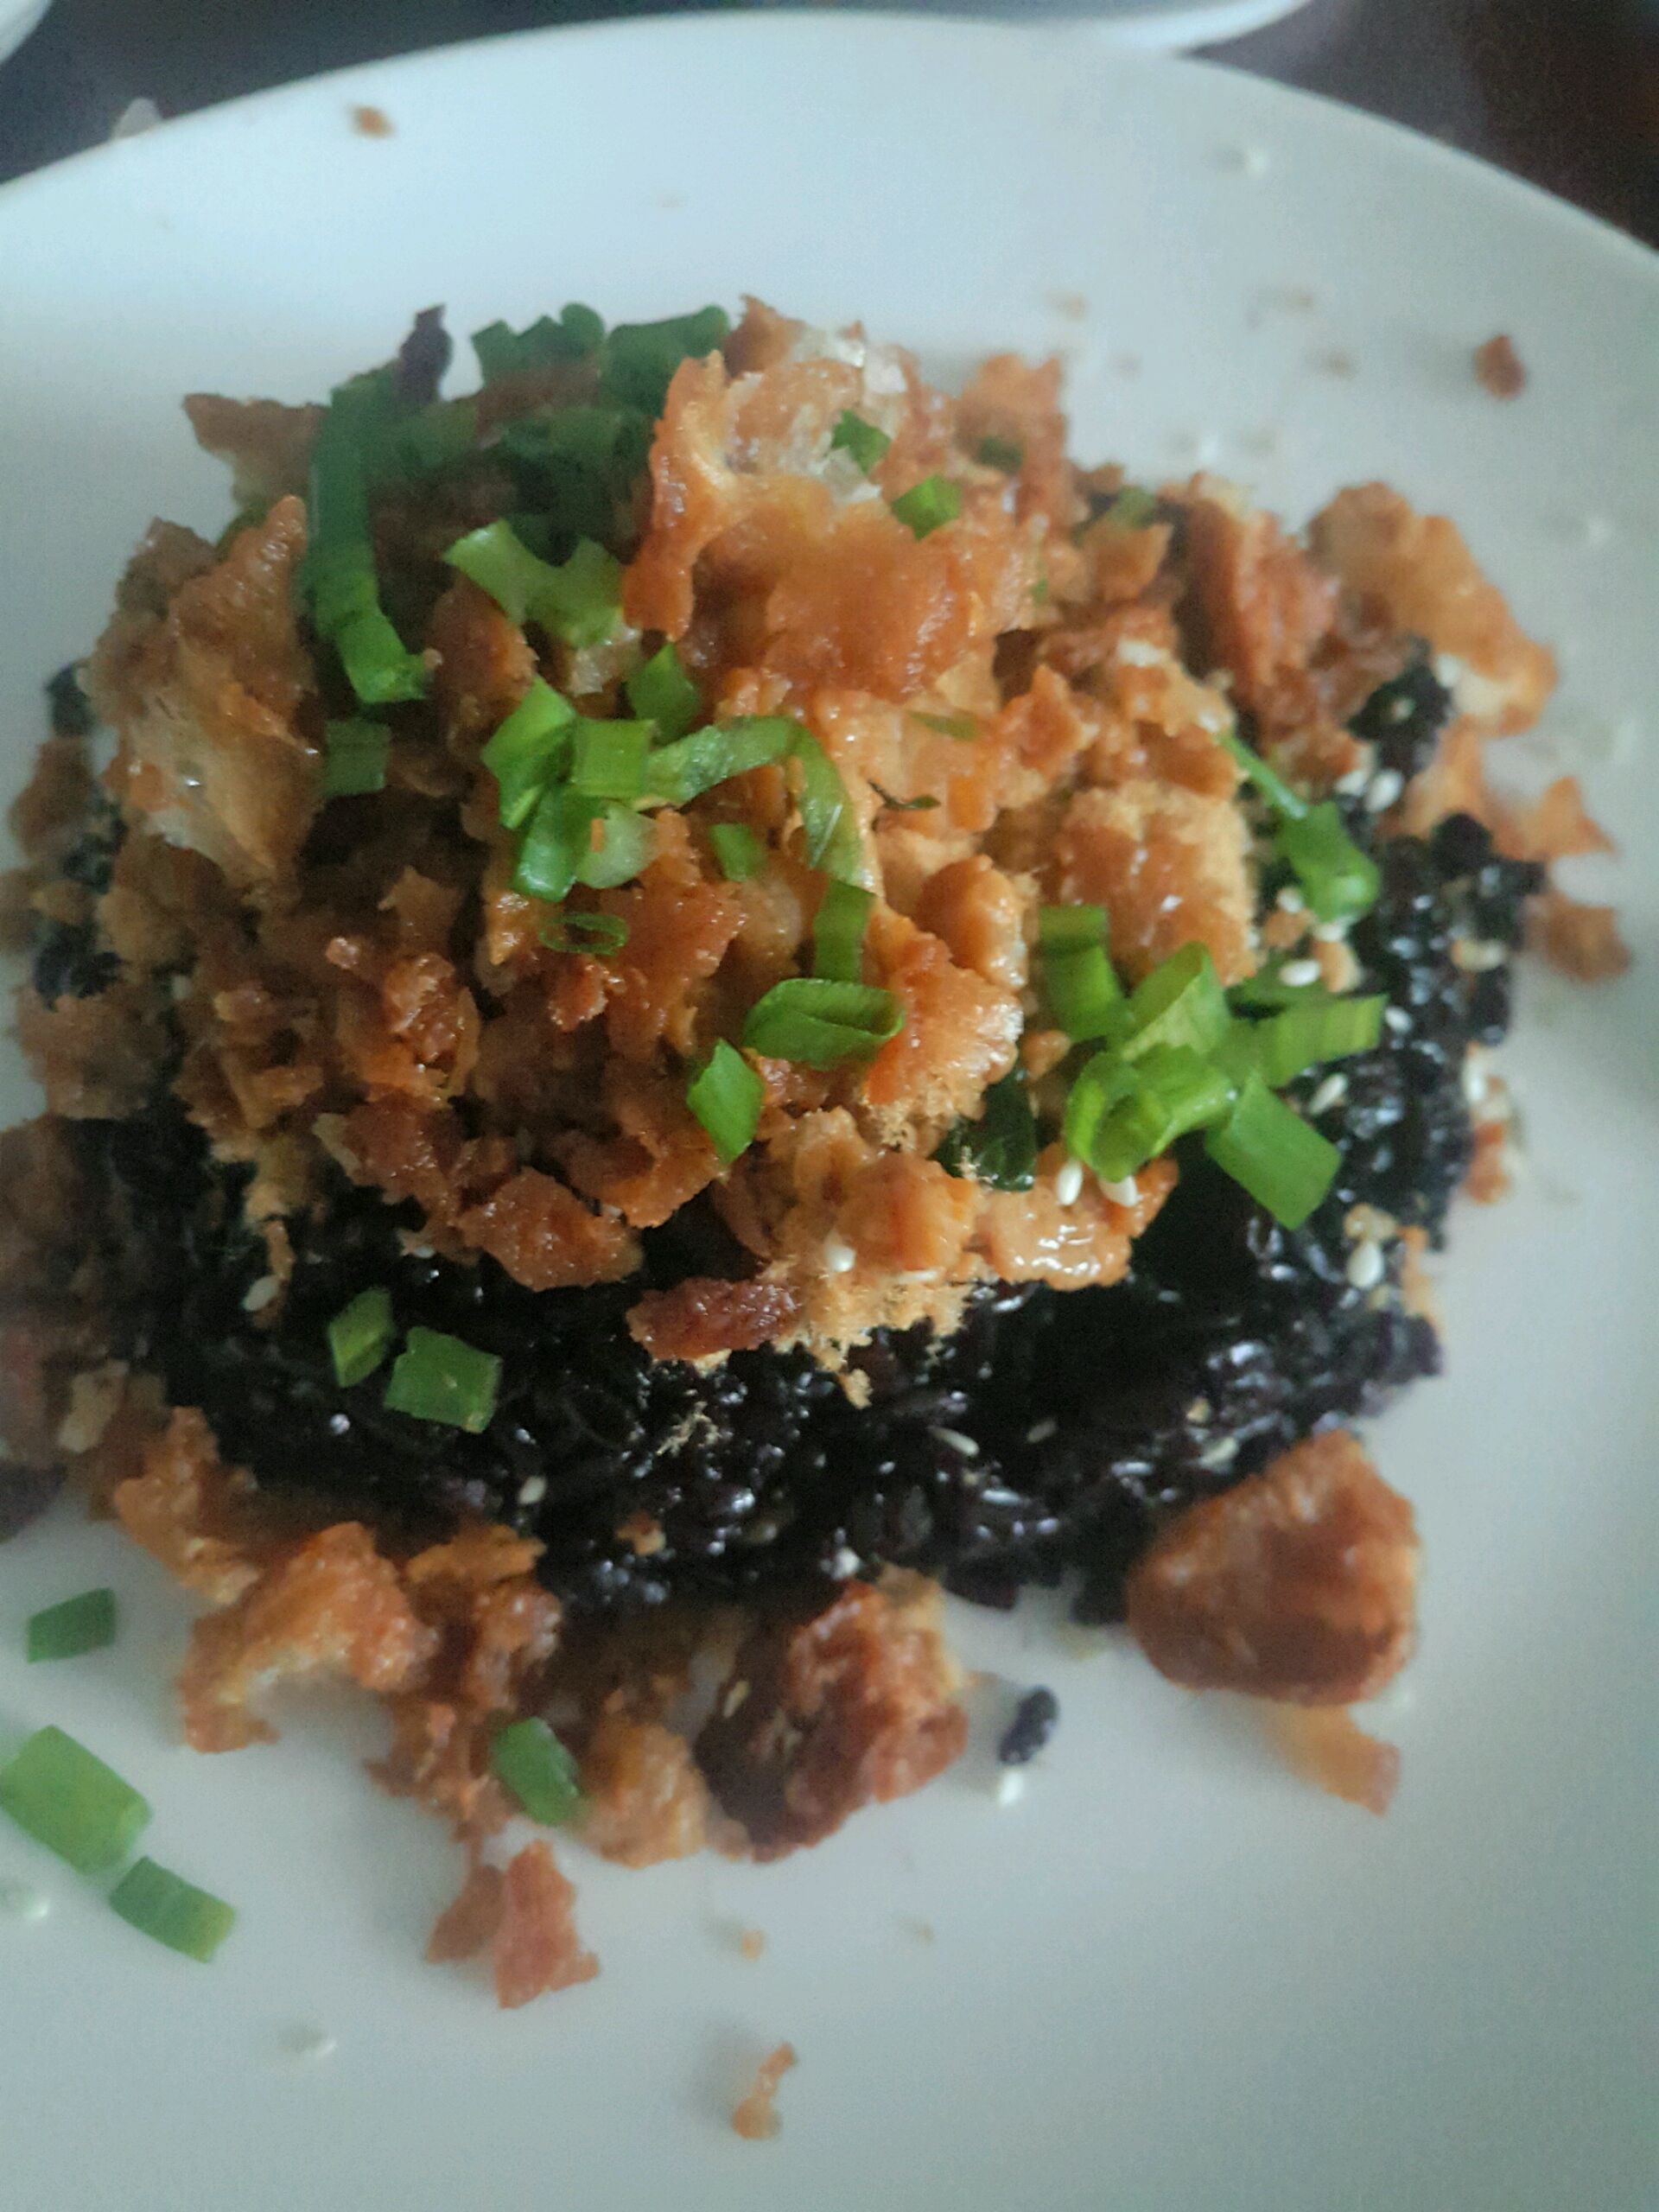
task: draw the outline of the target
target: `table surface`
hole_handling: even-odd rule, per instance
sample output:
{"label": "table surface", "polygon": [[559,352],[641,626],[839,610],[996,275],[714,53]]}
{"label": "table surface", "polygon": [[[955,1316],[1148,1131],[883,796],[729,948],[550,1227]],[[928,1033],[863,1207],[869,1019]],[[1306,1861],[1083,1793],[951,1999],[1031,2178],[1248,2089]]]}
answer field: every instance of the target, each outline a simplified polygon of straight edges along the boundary
{"label": "table surface", "polygon": [[[1382,113],[1506,166],[1659,244],[1659,0],[1314,0],[1272,29],[1208,49],[1214,58]],[[331,67],[537,23],[677,11],[675,0],[275,0],[276,4],[227,6],[220,0],[57,0],[41,27],[0,72],[0,181],[100,141],[134,99],[151,99],[167,117]]]}

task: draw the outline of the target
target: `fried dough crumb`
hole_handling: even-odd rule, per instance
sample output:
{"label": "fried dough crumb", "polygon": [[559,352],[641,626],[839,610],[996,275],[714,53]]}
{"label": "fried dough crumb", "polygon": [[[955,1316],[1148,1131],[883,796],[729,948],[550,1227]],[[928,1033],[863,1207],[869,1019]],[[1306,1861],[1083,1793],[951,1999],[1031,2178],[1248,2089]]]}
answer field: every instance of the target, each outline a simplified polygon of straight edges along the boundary
{"label": "fried dough crumb", "polygon": [[1516,398],[1526,388],[1529,374],[1509,334],[1500,333],[1476,348],[1473,356],[1474,371],[1478,384],[1492,397],[1503,401]]}
{"label": "fried dough crumb", "polygon": [[746,2140],[768,2139],[779,2133],[780,2123],[774,2105],[776,2091],[783,2075],[795,2066],[797,2060],[792,2044],[781,2043],[759,2064],[752,2087],[734,2110],[731,2124],[734,2131]]}
{"label": "fried dough crumb", "polygon": [[376,105],[356,105],[351,110],[353,128],[358,134],[372,138],[386,138],[395,134],[395,125],[384,110]]}
{"label": "fried dough crumb", "polygon": [[1328,1794],[1380,1815],[1388,1812],[1399,1781],[1400,1755],[1397,1749],[1360,1729],[1349,1708],[1277,1706],[1268,1708],[1268,1724],[1272,1736],[1294,1773]]}
{"label": "fried dough crumb", "polygon": [[744,1959],[752,1961],[760,1961],[766,1948],[766,1938],[763,1931],[753,1928],[744,1929],[739,1936],[737,1948]]}

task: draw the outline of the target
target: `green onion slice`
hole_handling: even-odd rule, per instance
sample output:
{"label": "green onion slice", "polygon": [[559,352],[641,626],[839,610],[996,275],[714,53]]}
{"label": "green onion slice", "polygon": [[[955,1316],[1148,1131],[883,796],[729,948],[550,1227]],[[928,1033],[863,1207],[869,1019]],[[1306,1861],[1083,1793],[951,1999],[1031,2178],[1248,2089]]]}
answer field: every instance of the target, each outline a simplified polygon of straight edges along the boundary
{"label": "green onion slice", "polygon": [[615,802],[604,802],[598,806],[595,817],[601,829],[597,844],[593,842],[590,823],[587,845],[576,865],[575,880],[592,889],[613,889],[636,879],[654,857],[655,832],[651,823],[629,806]]}
{"label": "green onion slice", "polygon": [[604,336],[604,321],[593,309],[579,303],[567,304],[558,320],[546,315],[517,334],[499,320],[474,333],[472,340],[484,382],[493,384],[510,376],[537,372],[559,363],[580,359],[598,351]]}
{"label": "green onion slice", "polygon": [[575,648],[601,644],[613,635],[620,621],[620,564],[602,546],[585,538],[562,566],[552,565],[531,550],[508,521],[499,519],[455,541],[446,550],[442,559],[480,586],[518,626],[533,620]]}
{"label": "green onion slice", "polygon": [[1128,1008],[1130,1027],[1121,1047],[1126,1057],[1135,1057],[1151,1049],[1168,1046],[1186,1046],[1204,1055],[1211,1052],[1227,1033],[1230,1016],[1208,949],[1196,942],[1186,944],[1142,980],[1130,997]]}
{"label": "green onion slice", "polygon": [[706,727],[659,749],[651,756],[648,770],[649,790],[669,805],[682,806],[716,785],[749,771],[785,758],[802,733],[798,724],[783,716],[746,718]]}
{"label": "green onion slice", "polygon": [[893,443],[890,435],[850,410],[844,410],[840,416],[830,440],[831,450],[846,450],[866,476],[871,474]]}
{"label": "green onion slice", "polygon": [[521,842],[512,880],[513,888],[524,895],[557,905],[565,899],[578,879],[578,872],[592,852],[592,828],[599,812],[599,804],[560,785],[544,791],[531,816]]}
{"label": "green onion slice", "polygon": [[542,924],[537,933],[542,945],[556,951],[587,954],[597,957],[624,949],[630,937],[629,925],[623,918],[597,912],[556,912]]}
{"label": "green onion slice", "polygon": [[1268,1089],[1259,1075],[1246,1080],[1227,1119],[1210,1130],[1205,1141],[1210,1158],[1287,1228],[1300,1228],[1324,1198],[1335,1179],[1340,1158],[1338,1149]]}
{"label": "green onion slice", "polygon": [[499,520],[474,531],[449,545],[442,558],[482,588],[514,622],[522,626],[531,616],[551,571],[549,565],[525,546],[509,522]]}
{"label": "green onion slice", "polygon": [[391,1346],[395,1331],[390,1290],[376,1286],[361,1292],[327,1323],[327,1340],[336,1382],[344,1389],[359,1383],[379,1368]]}
{"label": "green onion slice", "polygon": [[1038,1130],[1022,1074],[1017,1069],[987,1088],[978,1120],[957,1122],[933,1156],[955,1177],[969,1179],[998,1191],[1025,1191],[1033,1186],[1038,1147]]}
{"label": "green onion slice", "polygon": [[739,823],[715,823],[709,830],[710,844],[724,877],[729,880],[748,880],[760,874],[767,862],[767,849],[760,838],[748,826]]}
{"label": "green onion slice", "polygon": [[1379,995],[1327,999],[1317,1003],[1290,1007],[1252,1028],[1256,1067],[1269,1089],[1279,1090],[1305,1071],[1325,1063],[1375,1049],[1381,1038],[1386,999]]}
{"label": "green onion slice", "polygon": [[27,1661],[30,1663],[55,1661],[82,1656],[112,1644],[117,1632],[117,1607],[113,1591],[106,1587],[90,1590],[35,1613],[28,1621],[26,1634]]}
{"label": "green onion slice", "polygon": [[639,409],[654,419],[661,414],[671,381],[683,359],[705,357],[722,345],[730,330],[729,318],[721,307],[712,305],[690,314],[646,324],[617,326],[602,348],[600,397]]}
{"label": "green onion slice", "polygon": [[1107,954],[1108,918],[1104,908],[1094,905],[1046,906],[1039,913],[1039,948],[1045,996],[1052,1020],[1075,1042],[1115,1034],[1122,1024],[1122,990]]}
{"label": "green onion slice", "polygon": [[655,723],[662,738],[668,742],[683,736],[697,725],[702,712],[700,690],[686,670],[673,642],[665,644],[626,680],[626,696],[637,715]]}
{"label": "green onion slice", "polygon": [[1120,490],[1103,511],[1102,518],[1125,531],[1136,531],[1145,528],[1156,518],[1160,503],[1155,494],[1143,486],[1127,485]]}
{"label": "green onion slice", "polygon": [[308,493],[308,542],[300,575],[316,630],[335,648],[356,697],[365,705],[381,705],[421,697],[426,690],[427,671],[420,655],[408,652],[380,604],[370,518],[368,486],[372,454],[397,411],[391,373],[383,370],[335,388],[313,445]]}
{"label": "green onion slice", "polygon": [[321,793],[322,800],[378,792],[385,788],[391,735],[384,727],[364,719],[329,721],[325,726],[325,753]]}
{"label": "green onion slice", "polygon": [[235,1923],[235,1909],[144,1857],[130,1869],[111,1894],[110,1905],[121,1917],[143,1934],[182,1955],[203,1963],[210,1962]]}
{"label": "green onion slice", "polygon": [[557,1826],[569,1822],[581,1808],[582,1798],[574,1758],[543,1719],[528,1718],[507,1724],[493,1738],[490,1755],[492,1770],[527,1816],[543,1825]]}
{"label": "green onion slice", "polygon": [[1256,972],[1232,987],[1230,996],[1235,1004],[1249,1008],[1267,1010],[1330,1001],[1334,995],[1320,979],[1302,985],[1285,982],[1283,969],[1296,963],[1287,955],[1274,955]]}
{"label": "green onion slice", "polygon": [[927,477],[891,502],[892,513],[919,540],[959,517],[963,504],[961,484],[938,474]]}
{"label": "green onion slice", "polygon": [[1010,474],[1018,473],[1024,464],[1025,452],[1022,444],[992,434],[982,439],[976,450],[976,459],[982,465]]}
{"label": "green onion slice", "polygon": [[1188,1131],[1213,1123],[1229,1111],[1234,1090],[1224,1073],[1188,1046],[1155,1046],[1133,1064],[1103,1053],[1083,1070],[1068,1098],[1064,1132],[1068,1148],[1105,1180],[1115,1182],[1135,1173]]}
{"label": "green onion slice", "polygon": [[1377,866],[1350,837],[1334,801],[1324,801],[1297,817],[1281,821],[1275,835],[1276,849],[1294,871],[1313,911],[1323,921],[1332,921],[1364,913],[1374,905],[1381,885]]}
{"label": "green onion slice", "polygon": [[147,1802],[116,1773],[65,1732],[48,1725],[30,1736],[0,1772],[0,1808],[27,1833],[84,1874],[109,1872],[129,1855],[152,1815]]}
{"label": "green onion slice", "polygon": [[910,709],[911,718],[929,729],[960,741],[972,741],[979,735],[979,726],[975,717],[966,715],[938,715]]}
{"label": "green onion slice", "polygon": [[405,1347],[394,1363],[384,1398],[387,1409],[477,1434],[486,1428],[494,1412],[502,1367],[501,1359],[443,1332],[417,1326],[410,1330]]}
{"label": "green onion slice", "polygon": [[730,1166],[753,1141],[766,1098],[765,1082],[733,1046],[721,1039],[686,1087],[687,1104],[712,1141],[724,1166]]}
{"label": "green onion slice", "polygon": [[848,983],[859,982],[861,976],[863,940],[874,901],[872,891],[842,880],[831,879],[826,885],[813,925],[813,974],[817,977]]}
{"label": "green onion slice", "polygon": [[1275,812],[1286,820],[1300,820],[1309,812],[1309,803],[1294,791],[1266,761],[1238,736],[1235,728],[1221,732],[1218,741],[1230,753]]}
{"label": "green onion slice", "polygon": [[869,1058],[901,1030],[904,1019],[903,1006],[894,995],[882,988],[822,978],[796,978],[775,984],[749,1012],[743,1033],[744,1046],[760,1054],[825,1070],[851,1059]]}
{"label": "green onion slice", "polygon": [[561,772],[578,717],[569,702],[539,677],[534,678],[526,694],[500,725],[482,750],[481,760],[496,778],[500,790],[499,817],[503,825],[518,830],[529,817],[544,790]]}
{"label": "green onion slice", "polygon": [[935,795],[922,795],[908,798],[900,798],[889,792],[872,779],[871,786],[880,802],[882,810],[900,813],[936,810],[942,804]]}
{"label": "green onion slice", "polygon": [[573,790],[602,799],[627,800],[639,798],[644,791],[653,727],[649,721],[594,721],[582,716],[575,722],[573,763],[569,775]]}
{"label": "green onion slice", "polygon": [[808,863],[836,878],[856,882],[865,872],[865,860],[856,818],[842,775],[815,737],[797,727],[791,750],[800,766],[801,783],[798,798]]}

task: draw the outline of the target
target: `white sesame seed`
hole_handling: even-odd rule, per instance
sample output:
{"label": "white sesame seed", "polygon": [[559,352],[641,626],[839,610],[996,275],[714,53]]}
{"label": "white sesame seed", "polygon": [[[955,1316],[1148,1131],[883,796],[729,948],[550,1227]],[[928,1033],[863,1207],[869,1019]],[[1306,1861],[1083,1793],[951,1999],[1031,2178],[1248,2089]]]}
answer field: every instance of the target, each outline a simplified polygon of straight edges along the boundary
{"label": "white sesame seed", "polygon": [[1084,1181],[1084,1172],[1081,1163],[1075,1160],[1066,1160],[1057,1172],[1054,1183],[1055,1198],[1061,1206],[1068,1207],[1075,1204],[1081,1193]]}
{"label": "white sesame seed", "polygon": [[1369,765],[1362,765],[1347,772],[1335,783],[1333,789],[1338,795],[1354,797],[1364,791],[1371,779],[1371,770]]}
{"label": "white sesame seed", "polygon": [[1392,725],[1398,726],[1409,720],[1414,711],[1414,702],[1408,696],[1400,696],[1390,701],[1385,713],[1385,719]]}
{"label": "white sesame seed", "polygon": [[999,1808],[1007,1808],[1018,1802],[1024,1796],[1027,1785],[1027,1776],[1020,1767],[1007,1767],[1000,1771],[995,1791],[995,1802]]}
{"label": "white sesame seed", "polygon": [[1058,1421],[1052,1418],[1046,1418],[1032,1426],[1027,1432],[1027,1442],[1033,1444],[1039,1444],[1047,1440],[1058,1432]]}
{"label": "white sesame seed", "polygon": [[933,1427],[931,1433],[936,1440],[968,1459],[976,1459],[979,1456],[980,1446],[975,1439],[959,1431],[945,1427]]}
{"label": "white sesame seed", "polygon": [[518,1503],[526,1507],[531,1507],[540,1503],[546,1497],[548,1486],[546,1478],[540,1475],[531,1475],[522,1483],[518,1492]]}
{"label": "white sesame seed", "polygon": [[1308,1103],[1308,1115],[1317,1117],[1340,1103],[1347,1096],[1348,1082],[1345,1075],[1337,1072],[1329,1076],[1319,1085]]}
{"label": "white sesame seed", "polygon": [[842,1546],[835,1554],[831,1561],[831,1571],[836,1580],[844,1580],[852,1579],[859,1573],[861,1563],[859,1555],[849,1547]]}
{"label": "white sesame seed", "polygon": [[1403,1034],[1411,1028],[1411,1017],[1404,1008],[1390,1006],[1385,1009],[1383,1019],[1389,1030],[1396,1034]]}
{"label": "white sesame seed", "polygon": [[1124,664],[1148,668],[1166,665],[1167,657],[1162,649],[1146,640],[1132,637],[1126,637],[1119,639],[1115,649],[1115,658]]}
{"label": "white sesame seed", "polygon": [[1338,944],[1345,942],[1351,926],[1352,917],[1345,917],[1335,920],[1316,924],[1310,933],[1316,941],[1322,944]]}
{"label": "white sesame seed", "polygon": [[1200,1395],[1190,1402],[1185,1410],[1185,1418],[1191,1426],[1202,1427],[1212,1418],[1213,1409],[1211,1402],[1207,1397]]}
{"label": "white sesame seed", "polygon": [[1323,972],[1318,961],[1310,957],[1287,962],[1280,971],[1280,979],[1287,988],[1298,988],[1319,983]]}
{"label": "white sesame seed", "polygon": [[50,1900],[44,1893],[22,1881],[9,1880],[0,1884],[0,1914],[27,1924],[37,1923],[48,1916],[51,1910]]}
{"label": "white sesame seed", "polygon": [[1375,813],[1385,812],[1398,801],[1404,789],[1404,779],[1396,770],[1386,768],[1375,774],[1366,789],[1364,801],[1367,810]]}
{"label": "white sesame seed", "polygon": [[1236,1456],[1239,1447],[1236,1439],[1224,1437],[1216,1440],[1199,1454],[1199,1462],[1207,1470],[1218,1471],[1230,1465]]}
{"label": "white sesame seed", "polygon": [[1294,916],[1306,912],[1306,898],[1300,890],[1294,887],[1286,887],[1278,893],[1275,904],[1282,912]]}
{"label": "white sesame seed", "polygon": [[832,1236],[825,1241],[823,1249],[823,1262],[828,1274],[837,1274],[850,1272],[856,1265],[857,1255],[855,1249],[840,1238]]}
{"label": "white sesame seed", "polygon": [[1471,1050],[1465,1056],[1460,1073],[1460,1084],[1465,1101],[1471,1108],[1478,1108],[1485,1102],[1491,1087],[1490,1074],[1475,1051]]}
{"label": "white sesame seed", "polygon": [[256,1314],[268,1307],[280,1294],[280,1285],[275,1274],[266,1274],[251,1284],[242,1300],[242,1310],[251,1314]]}
{"label": "white sesame seed", "polygon": [[1125,1208],[1138,1202],[1139,1192],[1136,1179],[1132,1175],[1117,1180],[1103,1182],[1101,1186],[1104,1194],[1111,1203]]}
{"label": "white sesame seed", "polygon": [[1345,1271],[1347,1281],[1357,1290],[1368,1291],[1376,1287],[1382,1281],[1386,1272],[1386,1260],[1380,1243],[1368,1238],[1357,1244],[1347,1262]]}

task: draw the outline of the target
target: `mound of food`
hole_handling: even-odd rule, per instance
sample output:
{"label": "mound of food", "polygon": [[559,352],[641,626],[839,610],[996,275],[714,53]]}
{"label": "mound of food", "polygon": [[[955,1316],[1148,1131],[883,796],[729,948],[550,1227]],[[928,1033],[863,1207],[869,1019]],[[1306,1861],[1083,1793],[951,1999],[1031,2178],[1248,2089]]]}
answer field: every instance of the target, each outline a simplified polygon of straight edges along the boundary
{"label": "mound of food", "polygon": [[[49,1111],[4,1139],[2,1535],[73,1479],[211,1604],[182,1677],[190,1740],[219,1750],[269,1733],[254,1697],[275,1676],[342,1673],[388,1699],[395,1732],[382,1779],[450,1815],[473,1847],[525,1807],[636,1864],[715,1842],[770,1858],[937,1774],[964,1740],[938,1586],[994,1605],[1070,1575],[1084,1618],[1124,1618],[1176,1679],[1338,1707],[1380,1688],[1410,1649],[1412,1518],[1339,1426],[1440,1363],[1420,1265],[1459,1189],[1501,1190],[1507,1103],[1484,1057],[1510,1022],[1509,962],[1527,926],[1580,975],[1622,963],[1611,917],[1548,887],[1548,863],[1604,844],[1569,782],[1522,809],[1488,791],[1483,746],[1535,720],[1554,676],[1452,528],[1375,484],[1341,493],[1298,540],[1217,478],[1149,489],[1068,460],[1057,368],[992,359],[958,398],[930,389],[906,353],[750,308],[608,331],[588,308],[475,337],[482,388],[446,399],[442,318],[423,313],[397,359],[311,407],[192,398],[196,435],[232,465],[238,518],[217,544],[157,523],[134,558],[97,652],[53,686],[54,733],[16,812],[34,953],[19,1025]],[[563,1881],[542,1844],[504,1876],[481,1858],[435,1950],[495,1949],[504,2002],[587,1974]]]}

